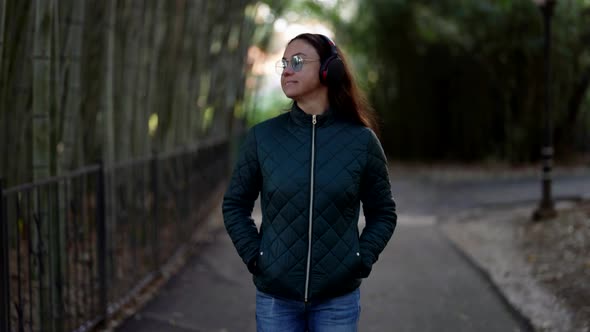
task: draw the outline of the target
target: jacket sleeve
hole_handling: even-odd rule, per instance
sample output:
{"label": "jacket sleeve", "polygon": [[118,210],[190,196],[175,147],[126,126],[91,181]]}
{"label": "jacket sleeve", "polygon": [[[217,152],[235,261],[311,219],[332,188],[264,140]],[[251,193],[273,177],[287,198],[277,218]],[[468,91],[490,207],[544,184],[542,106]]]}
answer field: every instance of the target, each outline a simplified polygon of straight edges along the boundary
{"label": "jacket sleeve", "polygon": [[252,216],[253,207],[261,189],[262,179],[257,153],[255,127],[250,130],[245,141],[242,145],[228,188],[225,193],[222,208],[225,227],[238,253],[248,268],[250,272],[254,273],[256,269],[255,262],[259,252],[260,238]]}
{"label": "jacket sleeve", "polygon": [[372,265],[377,261],[379,255],[384,249],[392,235],[396,226],[397,221],[396,206],[392,196],[388,173],[387,161],[381,145],[375,134],[372,131],[367,145],[367,157],[366,164],[361,181],[360,190],[360,198],[362,202],[366,223],[359,240],[360,246],[360,253],[362,260],[361,277],[367,277],[372,269]]}

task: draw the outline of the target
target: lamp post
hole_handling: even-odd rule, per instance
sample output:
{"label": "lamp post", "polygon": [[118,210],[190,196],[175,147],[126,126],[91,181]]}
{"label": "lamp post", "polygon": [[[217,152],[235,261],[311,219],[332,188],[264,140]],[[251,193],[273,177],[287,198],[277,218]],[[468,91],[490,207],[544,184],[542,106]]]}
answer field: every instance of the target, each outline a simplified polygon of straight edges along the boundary
{"label": "lamp post", "polygon": [[542,159],[542,197],[539,205],[533,214],[533,220],[543,220],[553,218],[557,215],[552,197],[552,175],[551,175],[553,163],[553,137],[551,115],[551,90],[550,86],[551,78],[551,63],[550,59],[551,41],[551,22],[556,0],[533,0],[540,9],[543,15],[544,21],[544,68],[545,80],[544,85],[545,89],[544,112],[543,116],[544,120],[544,140],[541,153]]}

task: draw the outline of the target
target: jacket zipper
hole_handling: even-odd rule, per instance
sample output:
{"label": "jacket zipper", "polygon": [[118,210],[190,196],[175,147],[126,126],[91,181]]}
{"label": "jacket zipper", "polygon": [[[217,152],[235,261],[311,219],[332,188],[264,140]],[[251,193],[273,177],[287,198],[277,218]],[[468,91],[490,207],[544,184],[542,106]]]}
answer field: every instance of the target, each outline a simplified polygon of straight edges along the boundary
{"label": "jacket zipper", "polygon": [[305,294],[305,302],[308,302],[308,293],[309,289],[311,260],[312,238],[312,232],[313,226],[312,222],[313,218],[313,211],[314,189],[314,175],[315,153],[315,142],[316,120],[316,115],[312,115],[312,131],[311,154],[311,162],[310,185],[310,193],[309,216],[308,239],[307,266],[306,267]]}

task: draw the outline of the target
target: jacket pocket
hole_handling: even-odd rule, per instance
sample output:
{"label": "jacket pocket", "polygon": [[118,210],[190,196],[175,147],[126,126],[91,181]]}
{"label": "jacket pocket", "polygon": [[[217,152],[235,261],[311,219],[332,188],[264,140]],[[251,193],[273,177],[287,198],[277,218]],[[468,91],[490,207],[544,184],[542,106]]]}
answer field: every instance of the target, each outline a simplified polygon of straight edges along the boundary
{"label": "jacket pocket", "polygon": [[356,248],[356,262],[355,277],[358,278],[364,278],[368,277],[372,269],[372,266],[368,266],[364,263],[362,255],[360,251],[360,245],[357,237],[356,245],[355,250]]}
{"label": "jacket pocket", "polygon": [[255,276],[257,276],[261,274],[262,268],[262,255],[264,251],[264,245],[262,240],[261,240],[259,249],[256,255],[251,260],[247,265],[249,272]]}
{"label": "jacket pocket", "polygon": [[261,240],[260,247],[255,260],[256,260],[256,271],[255,275],[258,276],[264,272],[266,268],[266,259],[268,255],[268,252],[266,252],[266,248],[264,236]]}
{"label": "jacket pocket", "polygon": [[264,266],[264,258],[265,252],[261,249],[258,254],[257,261],[257,275],[259,275],[262,273]]}
{"label": "jacket pocket", "polygon": [[259,262],[259,255],[258,255],[254,257],[253,257],[251,261],[247,264],[247,267],[250,273],[254,275],[258,275],[260,273]]}
{"label": "jacket pocket", "polygon": [[359,259],[357,271],[357,277],[360,278],[367,278],[369,275],[372,269],[372,266],[366,266],[368,265],[364,263],[362,258],[359,253]]}

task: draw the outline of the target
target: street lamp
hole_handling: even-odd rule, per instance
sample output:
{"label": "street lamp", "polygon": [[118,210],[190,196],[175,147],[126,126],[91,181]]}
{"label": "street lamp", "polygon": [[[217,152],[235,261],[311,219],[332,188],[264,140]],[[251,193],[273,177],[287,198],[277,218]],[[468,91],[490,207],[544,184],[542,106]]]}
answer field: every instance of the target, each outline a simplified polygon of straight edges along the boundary
{"label": "street lamp", "polygon": [[556,0],[533,0],[540,9],[543,15],[544,21],[544,40],[545,80],[544,85],[545,89],[544,112],[543,116],[544,120],[544,140],[541,152],[542,160],[542,198],[538,207],[533,214],[533,220],[541,220],[553,218],[557,215],[552,197],[552,178],[551,174],[552,170],[553,158],[552,125],[550,108],[551,106],[551,90],[550,86],[551,76],[551,63],[550,59],[551,39],[551,20],[556,2]]}

